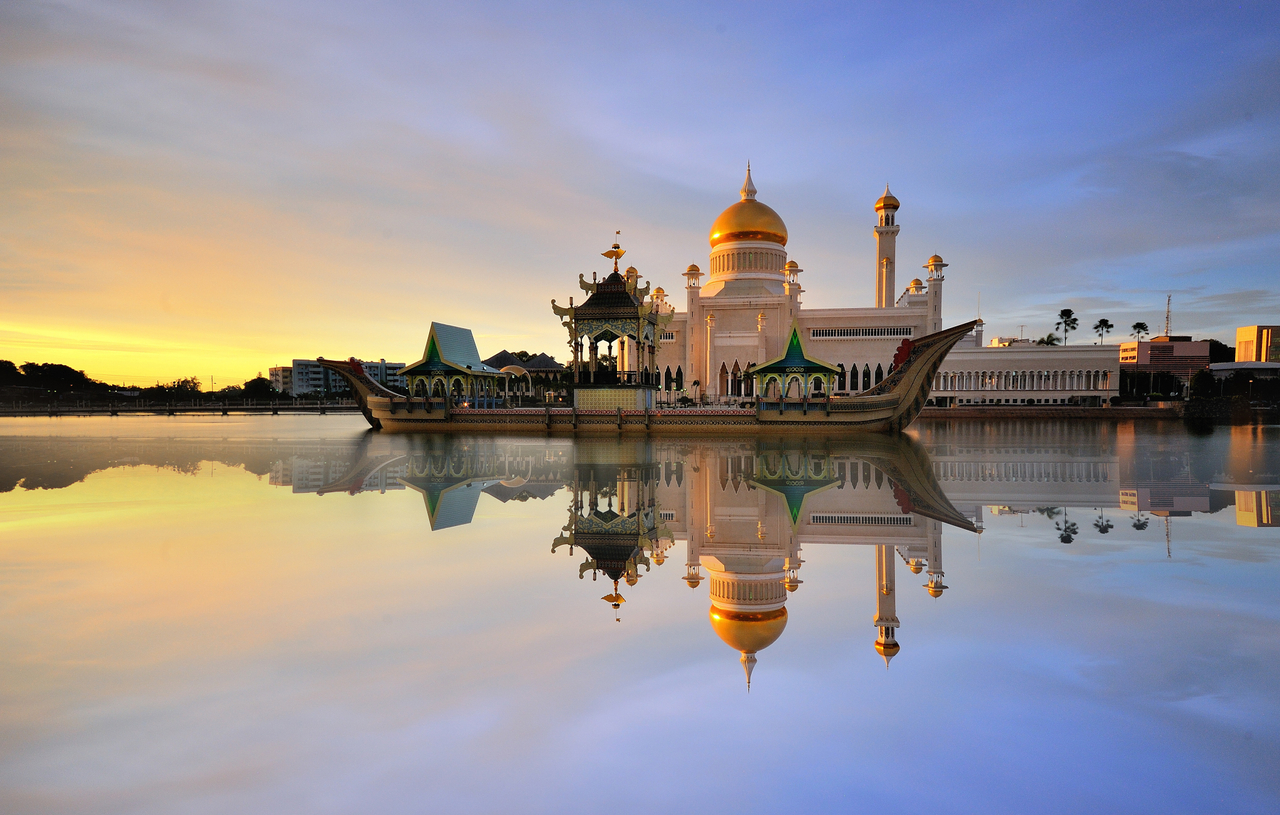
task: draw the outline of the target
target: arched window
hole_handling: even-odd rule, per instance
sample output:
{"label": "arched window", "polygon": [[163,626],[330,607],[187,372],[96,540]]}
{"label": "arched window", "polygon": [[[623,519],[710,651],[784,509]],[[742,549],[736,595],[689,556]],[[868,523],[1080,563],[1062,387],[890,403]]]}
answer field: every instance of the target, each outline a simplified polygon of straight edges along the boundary
{"label": "arched window", "polygon": [[844,391],[846,386],[846,370],[844,364],[839,364],[839,370],[837,376],[837,390]]}
{"label": "arched window", "polygon": [[875,384],[879,384],[884,378],[883,368],[881,364],[878,364],[875,373]]}
{"label": "arched window", "polygon": [[682,366],[678,366],[675,375],[675,388],[677,391],[684,390],[684,379],[682,370]]}
{"label": "arched window", "polygon": [[665,370],[664,389],[668,391],[672,390],[674,383],[672,371],[668,365]]}
{"label": "arched window", "polygon": [[871,381],[871,372],[868,364],[864,364],[862,375],[862,385],[861,390],[867,390],[872,386]]}
{"label": "arched window", "polygon": [[726,395],[730,394],[730,382],[728,369],[724,363],[721,364],[719,375],[719,394]]}

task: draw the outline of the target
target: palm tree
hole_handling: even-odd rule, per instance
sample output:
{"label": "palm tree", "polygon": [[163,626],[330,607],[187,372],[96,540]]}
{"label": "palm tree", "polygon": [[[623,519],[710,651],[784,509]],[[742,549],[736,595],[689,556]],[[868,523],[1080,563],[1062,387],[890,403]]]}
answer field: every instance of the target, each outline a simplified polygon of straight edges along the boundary
{"label": "palm tree", "polygon": [[1073,309],[1065,308],[1058,313],[1058,321],[1055,325],[1055,329],[1060,329],[1063,334],[1063,344],[1067,344],[1067,336],[1069,332],[1078,328],[1079,320],[1075,315]]}
{"label": "palm tree", "polygon": [[[1133,336],[1136,341],[1141,342],[1143,335],[1150,333],[1147,323],[1141,321],[1133,323],[1131,336]],[[1144,394],[1151,390],[1151,379],[1152,375],[1149,371],[1149,383],[1147,389]]]}
{"label": "palm tree", "polygon": [[1099,335],[1100,339],[1099,344],[1102,344],[1105,340],[1105,335],[1116,327],[1107,318],[1102,318],[1095,323],[1093,330]]}
{"label": "palm tree", "polygon": [[1105,517],[1105,512],[1100,510],[1099,518],[1095,520],[1093,526],[1101,534],[1108,534],[1114,527],[1113,522]]}
{"label": "palm tree", "polygon": [[1069,544],[1073,542],[1075,536],[1079,533],[1078,526],[1074,521],[1070,521],[1066,516],[1064,511],[1063,521],[1059,523],[1055,523],[1055,529],[1060,533],[1058,537],[1059,541],[1064,544]]}
{"label": "palm tree", "polygon": [[1135,530],[1140,531],[1147,529],[1149,523],[1149,519],[1143,517],[1141,512],[1131,516],[1132,526]]}
{"label": "palm tree", "polygon": [[1059,343],[1059,339],[1055,334],[1051,333],[1043,337],[1036,340],[1034,345],[1043,346],[1057,346]]}

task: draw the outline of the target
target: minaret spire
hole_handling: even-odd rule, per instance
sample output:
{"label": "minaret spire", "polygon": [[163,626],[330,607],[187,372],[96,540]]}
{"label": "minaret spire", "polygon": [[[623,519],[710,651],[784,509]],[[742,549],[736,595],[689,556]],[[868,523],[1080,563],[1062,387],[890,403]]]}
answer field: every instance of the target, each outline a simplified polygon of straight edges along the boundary
{"label": "minaret spire", "polygon": [[742,663],[746,677],[747,690],[749,694],[750,689],[752,672],[756,664],[757,660],[755,652],[743,652],[740,661]]}
{"label": "minaret spire", "polygon": [[749,161],[748,160],[746,176],[741,192],[741,200],[755,200],[757,192],[757,190],[752,181]]}

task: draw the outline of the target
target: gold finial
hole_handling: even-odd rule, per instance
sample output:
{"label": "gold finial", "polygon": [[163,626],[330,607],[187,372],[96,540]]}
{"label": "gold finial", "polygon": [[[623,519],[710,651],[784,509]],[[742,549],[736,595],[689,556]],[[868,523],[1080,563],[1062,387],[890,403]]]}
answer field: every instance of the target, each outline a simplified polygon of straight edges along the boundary
{"label": "gold finial", "polygon": [[613,593],[605,595],[601,599],[610,603],[615,610],[620,608],[620,605],[625,602],[625,598],[618,593],[619,585],[618,586],[619,581],[615,580]]}
{"label": "gold finial", "polygon": [[746,176],[741,192],[741,200],[755,200],[757,192],[757,190],[753,183],[751,175],[750,165],[748,160]]}
{"label": "gold finial", "polygon": [[618,236],[620,236],[620,229],[615,232],[615,242],[609,251],[602,253],[602,256],[614,260],[613,272],[618,272],[618,261],[624,255],[626,250],[622,250],[618,241]]}

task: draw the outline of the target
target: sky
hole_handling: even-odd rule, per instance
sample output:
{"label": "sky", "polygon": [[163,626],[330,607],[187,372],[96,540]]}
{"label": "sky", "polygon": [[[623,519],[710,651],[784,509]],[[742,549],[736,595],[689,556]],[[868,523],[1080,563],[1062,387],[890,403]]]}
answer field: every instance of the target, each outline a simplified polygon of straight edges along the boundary
{"label": "sky", "polygon": [[900,200],[899,279],[936,251],[948,261],[944,322],[984,317],[988,335],[1048,334],[1059,308],[1075,308],[1083,327],[1071,341],[1090,342],[1088,326],[1105,316],[1122,340],[1137,319],[1163,330],[1165,295],[1173,295],[1173,332],[1233,341],[1235,326],[1280,321],[1280,7],[1270,3],[924,4],[582,3],[72,2],[0,4],[0,360],[66,363],[110,382],[144,385],[193,375],[220,388],[300,357],[417,360],[432,319],[471,327],[485,356],[507,347],[567,356],[566,338],[549,305],[577,294],[577,275],[607,270],[602,253],[619,229],[627,257],[652,284],[677,292],[687,264],[706,265],[710,224],[737,196],[748,159],[759,194],[786,221],[808,307],[871,306],[874,293],[873,203],[888,182]]}

